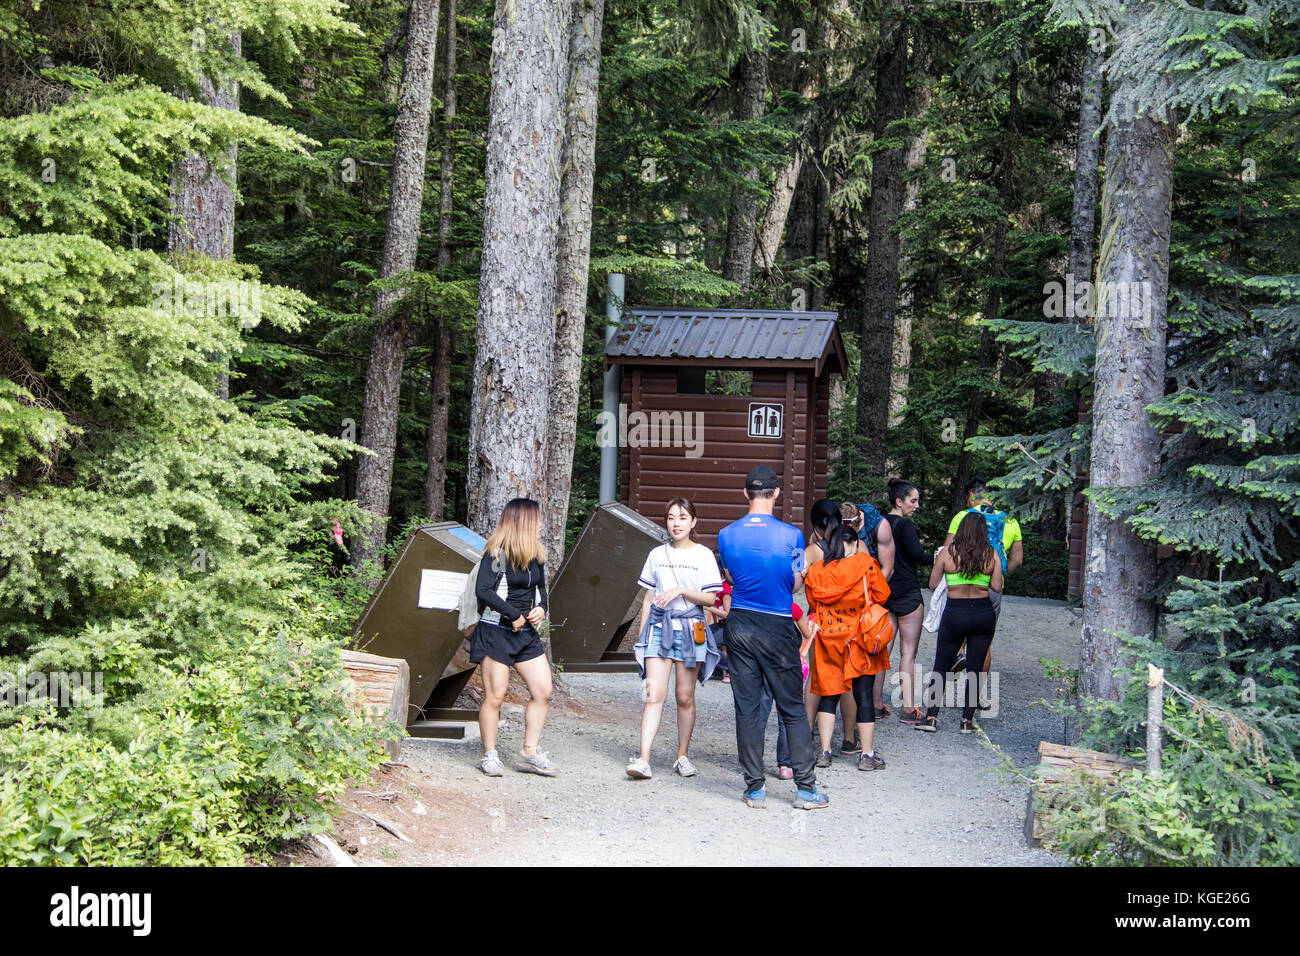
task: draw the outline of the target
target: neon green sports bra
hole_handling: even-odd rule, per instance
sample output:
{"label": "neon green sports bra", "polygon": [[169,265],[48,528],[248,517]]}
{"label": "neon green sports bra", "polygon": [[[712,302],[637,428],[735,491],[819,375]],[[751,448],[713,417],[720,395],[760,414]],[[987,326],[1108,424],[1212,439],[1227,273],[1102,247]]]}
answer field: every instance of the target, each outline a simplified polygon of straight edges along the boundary
{"label": "neon green sports bra", "polygon": [[986,574],[966,575],[955,573],[946,573],[945,578],[949,587],[966,585],[970,585],[988,588],[991,584],[991,574]]}

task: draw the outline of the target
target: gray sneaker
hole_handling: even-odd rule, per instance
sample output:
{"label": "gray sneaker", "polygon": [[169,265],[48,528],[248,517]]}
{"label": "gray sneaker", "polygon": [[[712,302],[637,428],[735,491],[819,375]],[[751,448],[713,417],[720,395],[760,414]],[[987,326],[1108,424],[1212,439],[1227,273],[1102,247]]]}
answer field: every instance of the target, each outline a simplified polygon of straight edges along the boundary
{"label": "gray sneaker", "polygon": [[886,766],[884,759],[880,757],[878,753],[869,755],[864,752],[859,756],[857,766],[858,770],[863,771],[883,770]]}
{"label": "gray sneaker", "polygon": [[638,757],[631,760],[626,767],[626,772],[628,777],[634,779],[651,779],[652,775],[651,768],[648,762]]}
{"label": "gray sneaker", "polygon": [[557,771],[556,765],[550,761],[547,754],[540,751],[536,754],[529,755],[520,751],[520,757],[523,764],[518,768],[522,772],[530,772],[545,776],[555,776]]}
{"label": "gray sneaker", "polygon": [[821,769],[829,768],[832,764],[832,755],[830,751],[821,751],[815,763],[816,768]]}
{"label": "gray sneaker", "polygon": [[485,775],[493,777],[499,777],[503,775],[503,764],[499,757],[498,751],[494,749],[485,753],[481,759],[480,768]]}
{"label": "gray sneaker", "polygon": [[680,756],[674,764],[674,771],[683,777],[691,777],[697,774],[697,770],[687,756]]}

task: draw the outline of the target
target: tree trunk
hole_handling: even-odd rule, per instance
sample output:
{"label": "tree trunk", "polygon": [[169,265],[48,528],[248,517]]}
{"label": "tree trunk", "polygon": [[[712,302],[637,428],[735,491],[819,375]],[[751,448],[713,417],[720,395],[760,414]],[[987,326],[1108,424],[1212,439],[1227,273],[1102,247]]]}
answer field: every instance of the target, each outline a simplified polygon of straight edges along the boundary
{"label": "tree trunk", "polygon": [[[1080,110],[1074,174],[1074,198],[1071,225],[1071,236],[1067,274],[1073,277],[1075,287],[1092,282],[1099,164],[1101,145],[1102,96],[1103,92],[1102,55],[1086,43],[1083,56],[1080,87]],[[1044,539],[1065,543],[1068,535],[1069,517],[1074,495],[1068,492],[1060,501],[1052,504],[1044,514],[1040,526]],[[1035,406],[1060,402],[1065,385],[1065,376],[1053,373],[1037,373]],[[1079,395],[1076,389],[1064,398],[1071,412],[1078,406]],[[1077,315],[1076,310],[1067,310],[1067,315],[1090,322],[1090,317]]]}
{"label": "tree trunk", "polygon": [[[213,259],[226,260],[233,258],[235,206],[234,182],[236,174],[237,146],[232,144],[228,152],[229,159],[222,170],[199,154],[188,154],[178,163],[174,172],[171,193],[172,208],[181,220],[168,222],[167,251],[177,256],[195,252]],[[239,86],[237,82],[214,82],[206,76],[199,76],[201,101],[210,106],[230,110],[239,109]],[[228,357],[225,361],[218,376],[217,396],[224,399],[229,397]],[[227,37],[234,55],[242,55],[242,34],[238,30]]]}
{"label": "tree trunk", "polygon": [[800,136],[795,142],[794,150],[778,172],[771,201],[763,217],[756,239],[754,265],[764,272],[770,272],[774,265],[805,157],[805,149]]}
{"label": "tree trunk", "polygon": [[[873,159],[868,216],[867,257],[864,282],[861,352],[857,400],[857,434],[864,443],[862,463],[871,477],[881,477],[885,471],[887,431],[895,318],[899,285],[899,240],[894,231],[904,198],[904,149],[895,148],[879,151]],[[893,4],[882,11],[881,36],[876,59],[876,113],[874,135],[877,142],[886,138],[889,125],[905,117],[908,44],[905,25]]]}
{"label": "tree trunk", "polygon": [[[1106,293],[1095,297],[1096,356],[1089,486],[1099,489],[1137,486],[1157,475],[1161,440],[1144,408],[1163,396],[1166,373],[1165,356],[1173,161],[1177,127],[1170,112],[1138,118],[1120,118],[1108,129],[1097,286]],[[1118,634],[1150,635],[1156,625],[1156,606],[1152,596],[1156,574],[1156,545],[1139,538],[1126,523],[1127,513],[1110,518],[1089,501],[1080,675],[1080,693],[1118,701],[1126,684]],[[1132,77],[1112,77],[1118,100],[1136,85]],[[1124,116],[1122,99],[1116,115]]]}
{"label": "tree trunk", "polygon": [[[491,97],[486,158],[484,219],[477,335],[468,456],[468,523],[478,534],[490,534],[508,500],[518,496],[546,502],[547,423],[556,325],[557,225],[561,216],[560,189],[571,0],[497,0],[493,40]],[[544,513],[544,525],[554,521]]]}
{"label": "tree trunk", "polygon": [[[1005,133],[1005,143],[998,172],[999,211],[996,223],[989,276],[995,280],[1003,278],[1006,273],[1008,219],[1014,198],[1014,170],[1012,158],[1017,145],[1019,114],[1018,65],[1012,64],[1009,75],[1009,99]],[[981,421],[985,389],[981,384],[971,389],[962,440],[962,446],[952,490],[952,509],[957,510],[966,507],[965,486],[971,477],[973,453],[966,448],[966,441],[977,435]],[[986,324],[981,333],[977,360],[980,370],[992,369],[995,381],[1000,367],[999,352],[994,334]],[[1001,291],[997,281],[992,281],[988,289],[982,314],[985,320],[996,318],[1001,306]]]}
{"label": "tree trunk", "polygon": [[443,138],[440,162],[440,195],[438,233],[437,268],[444,271],[451,263],[450,236],[452,222],[453,202],[454,149],[453,128],[457,108],[455,79],[456,73],[457,39],[456,0],[446,0],[446,24],[444,37],[445,63]]}
{"label": "tree trunk", "polygon": [[[901,292],[894,323],[888,422],[890,428],[901,424],[906,406],[910,374],[914,295],[907,283],[911,278],[911,251],[907,243],[902,242],[900,237],[899,277]],[[928,110],[931,97],[931,85],[929,73],[929,59],[919,38],[915,41],[912,56],[913,87],[908,91],[907,116],[921,118]],[[928,147],[928,130],[924,129],[909,144],[905,158],[905,173],[915,174],[926,165]],[[915,211],[920,191],[920,179],[913,178],[905,183],[902,213]]]}
{"label": "tree trunk", "polygon": [[425,490],[425,514],[433,522],[444,520],[446,498],[447,458],[451,370],[454,347],[451,324],[446,318],[437,320],[435,328],[435,347],[431,362],[431,404],[427,440],[427,472]]}
{"label": "tree trunk", "polygon": [[[448,422],[454,341],[450,319],[438,318],[435,328],[435,349],[431,361],[431,398],[426,447],[427,465],[425,492],[425,513],[433,521],[443,520],[446,498]],[[444,105],[440,167],[440,189],[437,258],[437,268],[442,272],[451,265],[450,236],[453,207],[453,175],[454,171],[453,126],[456,113],[456,88],[455,84],[457,43],[456,0],[447,0],[445,11],[444,54]]]}
{"label": "tree trunk", "polygon": [[[439,7],[439,0],[411,0],[397,115],[394,130],[394,155],[384,244],[379,275],[384,279],[415,268],[425,173]],[[378,561],[383,548],[394,464],[401,374],[405,356],[408,312],[401,290],[389,290],[378,293],[375,310],[375,325],[366,376],[361,444],[375,453],[360,458],[357,474],[357,502],[373,518],[369,533],[352,552],[357,568],[368,559]]]}
{"label": "tree trunk", "polygon": [[[727,240],[722,269],[724,278],[737,283],[744,290],[751,285],[756,233],[758,198],[753,188],[738,185],[733,187],[727,224]],[[769,58],[769,46],[765,41],[762,47],[743,55],[739,66],[741,98],[737,113],[737,119],[755,121],[763,117],[768,78]],[[745,165],[739,173],[747,183],[757,183],[760,173],[755,165]]]}
{"label": "tree trunk", "polygon": [[576,0],[569,33],[568,85],[561,187],[561,213],[557,249],[555,340],[547,444],[547,481],[543,512],[547,517],[545,543],[552,568],[557,570],[563,560],[581,387],[582,350],[586,315],[591,234],[601,36],[604,0]]}
{"label": "tree trunk", "polygon": [[1098,186],[1098,175],[1101,146],[1102,95],[1103,91],[1102,56],[1088,45],[1085,50],[1082,68],[1080,113],[1074,177],[1074,192],[1069,259],[1069,271],[1077,284],[1092,280],[1095,237],[1095,220]]}

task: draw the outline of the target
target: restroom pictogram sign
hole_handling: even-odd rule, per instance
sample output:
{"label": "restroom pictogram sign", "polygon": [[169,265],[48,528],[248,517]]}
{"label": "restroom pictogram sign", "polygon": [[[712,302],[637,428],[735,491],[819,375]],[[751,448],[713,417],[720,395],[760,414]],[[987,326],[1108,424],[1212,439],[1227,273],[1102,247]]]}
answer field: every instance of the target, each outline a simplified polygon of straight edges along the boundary
{"label": "restroom pictogram sign", "polygon": [[783,408],[782,404],[766,403],[749,403],[748,435],[752,438],[781,438],[783,434]]}

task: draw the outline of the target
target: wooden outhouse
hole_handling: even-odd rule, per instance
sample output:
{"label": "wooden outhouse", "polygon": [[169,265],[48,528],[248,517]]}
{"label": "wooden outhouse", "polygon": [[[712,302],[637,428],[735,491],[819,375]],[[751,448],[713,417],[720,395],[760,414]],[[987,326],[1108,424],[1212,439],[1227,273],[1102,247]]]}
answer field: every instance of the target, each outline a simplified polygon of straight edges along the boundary
{"label": "wooden outhouse", "polygon": [[697,533],[702,542],[713,548],[718,530],[745,514],[744,477],[753,466],[765,464],[782,477],[783,489],[774,514],[808,533],[807,521],[810,504],[825,495],[831,375],[844,375],[847,363],[835,313],[746,310],[692,310],[665,307],[629,309],[606,347],[606,363],[622,367],[621,395],[617,421],[606,421],[601,441],[617,441],[620,453],[618,500],[645,517],[661,524],[667,501],[679,495],[694,501],[699,519]]}

